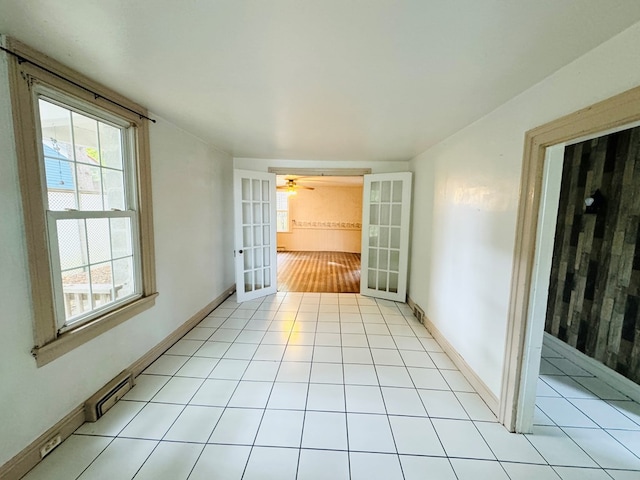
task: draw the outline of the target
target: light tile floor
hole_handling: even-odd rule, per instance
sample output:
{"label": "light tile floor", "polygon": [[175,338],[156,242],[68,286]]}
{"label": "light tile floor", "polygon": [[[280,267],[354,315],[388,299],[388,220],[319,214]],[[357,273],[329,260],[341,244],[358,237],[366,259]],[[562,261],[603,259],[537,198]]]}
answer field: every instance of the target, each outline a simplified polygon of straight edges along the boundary
{"label": "light tile floor", "polygon": [[515,435],[507,432],[424,327],[416,321],[407,305],[365,298],[355,294],[282,294],[238,305],[232,296],[138,377],[136,387],[98,422],[85,424],[24,478],[29,479],[201,480],[220,479],[367,479],[452,479],[621,480],[640,479],[640,406],[549,349],[544,347],[534,435]]}

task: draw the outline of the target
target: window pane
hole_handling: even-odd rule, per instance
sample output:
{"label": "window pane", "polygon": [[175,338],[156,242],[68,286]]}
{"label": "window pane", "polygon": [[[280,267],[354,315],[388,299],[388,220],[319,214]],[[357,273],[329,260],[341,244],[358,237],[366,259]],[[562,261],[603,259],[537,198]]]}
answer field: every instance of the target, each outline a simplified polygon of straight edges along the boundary
{"label": "window pane", "polygon": [[85,222],[82,220],[69,220],[58,220],[56,223],[60,264],[62,270],[67,270],[89,264],[86,239]]}
{"label": "window pane", "polygon": [[76,209],[88,211],[97,211],[117,209],[122,211],[126,209],[125,192],[123,150],[123,129],[116,127],[82,114],[60,106],[41,98],[39,104],[45,174],[48,194],[48,210],[61,210]]}
{"label": "window pane", "polygon": [[113,281],[116,299],[119,299],[127,297],[136,293],[135,282],[133,257],[130,256],[113,261]]}
{"label": "window pane", "polygon": [[80,114],[76,112],[72,112],[73,136],[73,140],[75,147],[76,161],[93,165],[99,165],[98,127],[98,123],[96,120]]}
{"label": "window pane", "polygon": [[123,169],[122,156],[122,137],[120,129],[111,126],[100,122],[98,125],[100,148],[100,163],[103,167],[107,167],[121,170]]}
{"label": "window pane", "polygon": [[133,252],[132,249],[132,241],[131,220],[128,218],[112,218],[110,221],[111,246],[113,258],[115,259],[126,256],[131,256]]}
{"label": "window pane", "polygon": [[91,264],[94,264],[106,261],[111,259],[111,247],[109,227],[109,219],[105,218],[98,219],[86,219],[87,233],[87,240],[89,248],[89,260]]}
{"label": "window pane", "polygon": [[104,210],[110,210],[114,209],[121,210],[125,210],[124,180],[123,171],[103,169],[103,174],[104,190],[103,194],[104,198]]}

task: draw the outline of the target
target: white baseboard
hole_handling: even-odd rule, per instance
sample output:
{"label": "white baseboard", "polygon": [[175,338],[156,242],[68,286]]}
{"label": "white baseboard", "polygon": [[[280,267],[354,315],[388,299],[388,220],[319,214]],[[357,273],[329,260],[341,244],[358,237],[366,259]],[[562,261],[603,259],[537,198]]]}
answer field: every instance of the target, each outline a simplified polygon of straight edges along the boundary
{"label": "white baseboard", "polygon": [[[84,403],[74,409],[67,415],[12,458],[0,467],[0,480],[18,480],[37,465],[41,461],[40,454],[40,448],[55,435],[60,435],[64,442],[71,434],[85,422]],[[215,299],[195,314],[158,344],[133,363],[127,370],[133,372],[134,376],[138,375],[181,338],[231,295],[235,292],[235,285],[227,289]]]}
{"label": "white baseboard", "polygon": [[[423,324],[449,357],[487,405],[497,418],[499,410],[499,400],[467,363],[464,359],[425,314],[423,320]],[[416,304],[410,297],[407,297],[407,304],[413,309]]]}
{"label": "white baseboard", "polygon": [[546,332],[544,332],[544,342],[559,353],[585,370],[601,380],[608,385],[637,402],[640,402],[640,386],[634,382],[608,367],[602,363],[588,356]]}

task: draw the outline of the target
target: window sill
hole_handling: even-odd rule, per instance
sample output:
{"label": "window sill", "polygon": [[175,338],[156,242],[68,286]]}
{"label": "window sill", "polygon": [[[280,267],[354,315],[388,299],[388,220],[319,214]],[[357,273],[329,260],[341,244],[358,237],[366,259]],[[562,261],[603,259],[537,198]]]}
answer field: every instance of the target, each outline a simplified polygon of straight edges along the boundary
{"label": "window sill", "polygon": [[31,352],[35,359],[38,367],[42,367],[72,350],[138,314],[154,306],[158,293],[152,294],[125,305],[77,328],[68,332],[63,333],[54,340],[47,344],[40,347],[34,347]]}

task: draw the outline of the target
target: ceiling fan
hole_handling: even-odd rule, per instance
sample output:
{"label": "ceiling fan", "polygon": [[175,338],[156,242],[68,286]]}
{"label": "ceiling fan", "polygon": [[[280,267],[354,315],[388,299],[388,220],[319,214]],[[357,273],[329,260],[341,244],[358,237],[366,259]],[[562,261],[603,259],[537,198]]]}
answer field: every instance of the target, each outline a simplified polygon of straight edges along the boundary
{"label": "ceiling fan", "polygon": [[294,195],[297,193],[297,189],[301,189],[314,190],[315,188],[302,185],[297,183],[295,179],[290,178],[286,180],[285,184],[277,187],[277,190],[285,190],[290,195]]}

